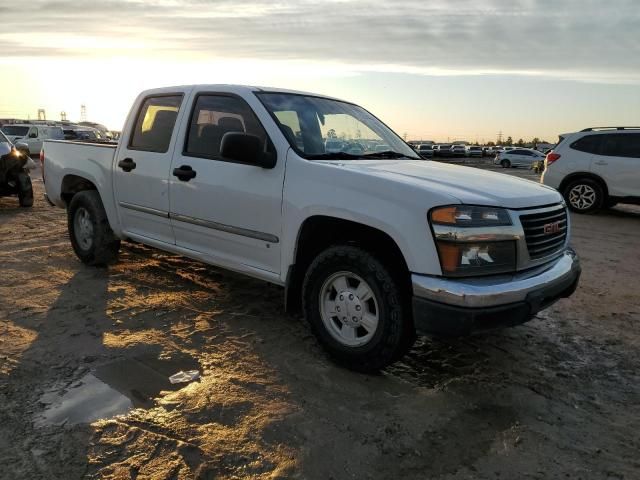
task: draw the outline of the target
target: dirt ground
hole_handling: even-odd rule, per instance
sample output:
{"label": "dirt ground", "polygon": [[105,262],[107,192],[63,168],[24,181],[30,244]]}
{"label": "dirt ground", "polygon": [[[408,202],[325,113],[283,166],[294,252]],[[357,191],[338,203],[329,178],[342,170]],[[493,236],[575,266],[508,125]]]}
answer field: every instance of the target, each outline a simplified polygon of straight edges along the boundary
{"label": "dirt ground", "polygon": [[[573,216],[573,244],[583,262],[582,282],[574,297],[559,302],[522,327],[453,340],[421,338],[406,359],[378,375],[355,374],[331,364],[301,320],[284,314],[282,289],[136,244],[123,244],[120,261],[107,269],[85,267],[75,258],[67,237],[65,212],[44,204],[42,182],[35,181],[36,201],[34,209],[19,209],[16,199],[0,198],[0,479],[167,479],[298,478],[321,479],[514,479],[518,478],[640,479],[640,208],[624,206],[592,216]],[[179,370],[198,369],[202,378],[189,384],[171,385],[166,378]],[[507,172],[533,178],[528,171]]]}

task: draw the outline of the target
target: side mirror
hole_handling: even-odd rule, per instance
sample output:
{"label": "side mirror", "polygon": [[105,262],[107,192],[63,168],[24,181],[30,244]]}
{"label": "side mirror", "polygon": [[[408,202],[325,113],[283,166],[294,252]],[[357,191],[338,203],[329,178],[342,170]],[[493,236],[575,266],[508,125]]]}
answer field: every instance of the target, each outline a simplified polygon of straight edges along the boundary
{"label": "side mirror", "polygon": [[31,138],[37,138],[37,133],[33,132],[31,133],[30,133],[28,137]]}
{"label": "side mirror", "polygon": [[263,148],[263,143],[261,139],[254,135],[238,132],[226,132],[222,138],[220,149],[220,154],[222,158],[228,160],[269,169],[273,168],[276,163],[276,157],[275,153],[265,152]]}

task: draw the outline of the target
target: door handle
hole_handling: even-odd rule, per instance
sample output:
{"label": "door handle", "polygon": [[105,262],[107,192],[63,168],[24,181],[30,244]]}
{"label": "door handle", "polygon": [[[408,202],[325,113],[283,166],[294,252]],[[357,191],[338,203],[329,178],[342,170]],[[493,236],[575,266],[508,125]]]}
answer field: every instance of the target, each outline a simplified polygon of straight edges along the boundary
{"label": "door handle", "polygon": [[125,172],[130,172],[134,169],[136,168],[136,163],[130,158],[125,158],[118,163],[118,166]]}
{"label": "door handle", "polygon": [[187,181],[187,182],[196,177],[197,172],[193,170],[191,166],[187,165],[183,165],[173,170],[173,175],[177,177],[180,181]]}

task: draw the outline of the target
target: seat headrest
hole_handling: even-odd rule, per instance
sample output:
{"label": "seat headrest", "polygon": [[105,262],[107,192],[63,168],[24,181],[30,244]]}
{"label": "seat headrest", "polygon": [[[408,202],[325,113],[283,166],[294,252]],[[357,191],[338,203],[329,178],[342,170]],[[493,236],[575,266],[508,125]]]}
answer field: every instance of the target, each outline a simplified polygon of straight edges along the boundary
{"label": "seat headrest", "polygon": [[245,132],[244,127],[242,122],[238,118],[232,117],[223,117],[218,120],[218,124],[220,128],[222,128],[225,132]]}
{"label": "seat headrest", "polygon": [[177,116],[177,112],[172,110],[161,110],[156,113],[153,127],[154,131],[156,128],[160,129],[173,128]]}

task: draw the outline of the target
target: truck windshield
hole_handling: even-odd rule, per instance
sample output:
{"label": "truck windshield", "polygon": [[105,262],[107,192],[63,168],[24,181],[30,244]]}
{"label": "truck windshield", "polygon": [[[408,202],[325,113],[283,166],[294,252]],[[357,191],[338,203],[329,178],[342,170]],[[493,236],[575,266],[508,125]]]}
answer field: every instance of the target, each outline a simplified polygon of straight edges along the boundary
{"label": "truck windshield", "polygon": [[6,126],[2,127],[3,132],[7,135],[16,136],[25,136],[29,130],[29,127],[21,126],[14,126],[8,125],[10,126]]}
{"label": "truck windshield", "polygon": [[304,158],[333,160],[348,159],[419,159],[416,153],[402,139],[370,113],[358,106],[345,102],[324,98],[297,94],[260,92],[256,94],[272,115],[292,147]]}

